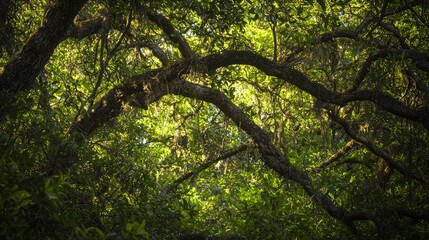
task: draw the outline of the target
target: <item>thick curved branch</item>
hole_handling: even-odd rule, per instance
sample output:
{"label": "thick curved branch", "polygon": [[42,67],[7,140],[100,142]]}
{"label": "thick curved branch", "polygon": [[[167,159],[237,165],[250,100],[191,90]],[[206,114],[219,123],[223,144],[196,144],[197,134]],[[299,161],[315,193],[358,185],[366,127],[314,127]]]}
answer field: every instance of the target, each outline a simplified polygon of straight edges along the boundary
{"label": "thick curved branch", "polygon": [[[212,54],[200,59],[186,59],[173,64],[169,67],[138,76],[134,77],[130,83],[112,90],[105,97],[112,95],[114,91],[117,91],[131,95],[141,91],[141,84],[148,79],[153,78],[158,80],[158,85],[165,81],[169,81],[177,78],[190,71],[191,67],[200,72],[212,72],[221,67],[225,67],[236,64],[243,64],[253,66],[259,69],[268,75],[277,77],[297,87],[324,102],[330,103],[342,106],[350,102],[357,101],[369,101],[389,112],[398,116],[418,122],[423,123],[429,130],[429,108],[426,106],[416,109],[410,107],[398,100],[382,92],[367,90],[357,91],[349,93],[339,93],[330,91],[321,84],[310,80],[301,72],[291,68],[283,66],[255,53],[248,51],[228,51],[218,54]],[[127,102],[126,98],[119,100],[123,103]],[[102,101],[110,102],[103,97]],[[135,84],[136,88],[130,86],[130,84]],[[91,132],[94,129],[90,128],[87,132]],[[135,90],[129,91],[131,89]]]}
{"label": "thick curved branch", "polygon": [[194,84],[182,80],[178,77],[185,73],[184,69],[190,68],[190,63],[178,66],[174,65],[165,72],[159,71],[137,77],[130,83],[112,90],[104,96],[90,113],[83,115],[72,127],[69,131],[70,133],[75,132],[89,133],[101,124],[118,115],[130,96],[139,92],[144,94],[146,101],[146,105],[157,100],[161,97],[168,94],[174,94],[197,99],[212,103],[218,107],[224,114],[232,119],[238,127],[242,129],[251,136],[257,145],[263,161],[267,166],[275,171],[287,180],[291,180],[301,185],[312,199],[314,203],[322,207],[332,216],[342,221],[346,224],[350,226],[352,221],[359,220],[367,220],[372,219],[363,213],[351,213],[344,209],[335,205],[329,197],[315,188],[311,180],[307,174],[295,168],[286,157],[282,156],[278,150],[274,147],[268,134],[247,117],[245,113],[232,103],[225,95],[218,91],[202,86]]}
{"label": "thick curved branch", "polygon": [[[368,90],[357,91],[349,93],[338,93],[329,90],[321,84],[310,80],[304,74],[299,71],[276,63],[264,57],[249,51],[227,51],[221,54],[213,54],[202,58],[200,61],[210,73],[220,67],[224,67],[235,64],[244,64],[253,66],[259,69],[268,75],[277,77],[297,87],[324,102],[342,106],[354,101],[370,101],[383,109],[395,115],[421,123],[429,130],[429,107],[425,106],[417,109],[409,107],[400,101],[383,92]],[[425,54],[406,51],[415,58],[420,58]]]}
{"label": "thick curved branch", "polygon": [[32,88],[34,80],[49,60],[55,49],[61,41],[65,39],[67,30],[71,25],[75,17],[87,0],[77,0],[73,1],[65,0],[58,0],[48,12],[42,26],[34,33],[17,56],[5,66],[3,74],[0,77],[0,101],[2,104],[0,107],[0,121],[10,112],[11,108],[9,104],[13,103],[16,95]]}
{"label": "thick curved branch", "polygon": [[131,79],[125,84],[114,88],[107,93],[96,103],[91,111],[81,115],[73,124],[68,131],[69,133],[78,132],[88,135],[92,133],[92,131],[109,120],[119,115],[122,111],[125,105],[131,102],[147,110],[148,105],[156,101],[169,92],[169,88],[168,83],[178,78],[189,71],[194,60],[190,59],[186,59],[171,66],[136,76]]}
{"label": "thick curved branch", "polygon": [[192,57],[194,54],[185,38],[181,35],[179,31],[177,31],[173,25],[170,21],[170,20],[161,14],[153,12],[148,9],[144,9],[144,13],[148,18],[150,20],[159,26],[164,32],[170,40],[174,43],[178,44],[178,46],[179,50],[184,58]]}

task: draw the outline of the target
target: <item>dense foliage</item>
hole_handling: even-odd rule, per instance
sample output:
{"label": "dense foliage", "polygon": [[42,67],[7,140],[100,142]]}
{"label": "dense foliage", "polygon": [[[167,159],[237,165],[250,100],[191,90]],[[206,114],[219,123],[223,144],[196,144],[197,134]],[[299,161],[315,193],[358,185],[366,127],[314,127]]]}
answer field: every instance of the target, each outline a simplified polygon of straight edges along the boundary
{"label": "dense foliage", "polygon": [[429,6],[426,1],[324,0],[227,0],[221,1],[183,0],[1,0],[0,8],[0,239],[424,239],[429,237]]}

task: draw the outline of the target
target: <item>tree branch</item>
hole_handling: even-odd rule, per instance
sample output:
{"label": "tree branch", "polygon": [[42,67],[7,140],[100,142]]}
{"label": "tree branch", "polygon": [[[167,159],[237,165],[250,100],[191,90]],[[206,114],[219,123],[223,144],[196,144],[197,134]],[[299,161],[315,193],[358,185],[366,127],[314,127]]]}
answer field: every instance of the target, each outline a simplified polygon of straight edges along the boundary
{"label": "tree branch", "polygon": [[[116,94],[111,93],[117,91],[131,95],[143,90],[141,85],[148,84],[153,87],[158,84],[160,86],[161,82],[176,79],[190,71],[191,67],[200,72],[212,72],[221,67],[225,67],[236,64],[243,64],[253,66],[259,69],[269,76],[274,76],[287,82],[297,87],[324,102],[330,103],[342,106],[354,101],[369,101],[389,112],[398,116],[418,122],[423,123],[429,130],[429,109],[427,105],[416,109],[408,106],[396,99],[382,92],[367,90],[358,91],[347,93],[339,93],[330,91],[321,84],[310,80],[301,72],[291,68],[283,66],[277,63],[259,55],[249,51],[225,51],[224,53],[218,54],[212,54],[199,59],[185,59],[174,64],[169,67],[164,68],[134,77],[130,83],[116,88],[109,92],[105,97],[109,96],[112,97]],[[152,78],[157,79],[159,83],[146,82]],[[126,103],[127,96],[119,101]],[[135,88],[129,85],[134,84],[139,87]],[[119,99],[113,98],[116,100],[110,99],[115,102]],[[103,98],[102,101],[108,101]],[[89,132],[93,131],[92,127]]]}
{"label": "tree branch", "polygon": [[121,46],[117,48],[116,52],[119,51],[126,49],[135,48],[135,47],[142,48],[142,47],[147,48],[151,51],[154,56],[159,59],[163,67],[165,67],[169,65],[170,64],[170,60],[169,60],[167,55],[166,54],[160,47],[153,43],[143,42],[135,42],[137,43],[132,43]]}
{"label": "tree branch", "polygon": [[352,92],[357,90],[358,89],[368,73],[370,72],[370,68],[372,64],[372,63],[381,58],[386,58],[388,55],[389,51],[386,49],[385,49],[371,55],[367,58],[365,62],[359,71],[359,72],[355,80],[354,79],[354,83],[350,90],[346,91],[348,92]]}
{"label": "tree branch", "polygon": [[382,23],[383,18],[389,16],[411,9],[415,6],[420,5],[425,2],[421,0],[417,0],[404,5],[386,13],[388,1],[384,1],[380,14],[376,16],[370,17],[365,18],[360,25],[353,30],[336,30],[322,34],[318,41],[315,43],[322,43],[334,40],[336,38],[347,38],[357,40],[360,33],[372,22],[377,21],[375,27],[369,31],[370,33],[377,27]]}
{"label": "tree branch", "polygon": [[131,79],[125,84],[114,88],[107,93],[95,104],[91,111],[81,115],[71,126],[68,131],[69,133],[78,132],[88,135],[92,133],[92,131],[109,120],[119,115],[127,103],[137,94],[139,94],[138,105],[147,110],[149,104],[156,101],[169,92],[167,83],[173,81],[189,71],[193,61],[192,59],[186,59],[173,65],[136,76]]}
{"label": "tree branch", "polygon": [[211,166],[216,163],[222,160],[226,159],[253,147],[253,144],[244,144],[238,147],[227,151],[221,155],[215,158],[210,158],[200,165],[193,171],[191,171],[183,175],[176,180],[175,180],[173,184],[169,185],[166,189],[165,194],[172,190],[185,181],[190,178],[194,179],[198,174]]}
{"label": "tree branch", "polygon": [[357,143],[353,140],[350,140],[349,142],[336,153],[331,156],[317,167],[316,170],[316,171],[320,171],[322,169],[327,167],[342,157],[353,148],[356,144]]}
{"label": "tree branch", "polygon": [[71,25],[74,18],[88,0],[77,0],[73,1],[65,0],[58,0],[48,11],[42,25],[31,37],[20,52],[5,66],[3,74],[0,77],[0,101],[2,104],[0,107],[0,122],[13,108],[9,105],[14,102],[17,95],[32,88],[34,80],[49,60],[55,49],[61,41],[65,39],[67,30]]}
{"label": "tree branch", "polygon": [[[244,64],[253,66],[259,69],[269,76],[274,76],[287,82],[295,86],[308,93],[314,97],[324,102],[331,103],[337,105],[343,106],[350,102],[357,101],[369,101],[389,112],[403,118],[409,119],[421,123],[429,130],[429,107],[425,106],[418,108],[413,108],[406,105],[400,101],[383,92],[368,90],[357,91],[349,93],[340,93],[331,91],[321,84],[310,80],[302,73],[296,70],[276,63],[264,57],[249,51],[227,51],[221,54],[212,54],[202,58],[200,61],[206,68],[209,73],[220,67],[224,67],[235,64]],[[421,58],[421,53],[413,51],[408,54],[414,54],[413,58]]]}
{"label": "tree branch", "polygon": [[[133,94],[143,93],[143,107],[147,108],[149,104],[168,94],[174,94],[206,101],[216,105],[224,114],[232,119],[236,125],[252,137],[259,150],[263,162],[287,180],[291,180],[301,185],[312,199],[314,203],[322,207],[332,216],[351,226],[353,221],[362,220],[370,220],[378,222],[366,213],[352,213],[334,204],[329,197],[316,189],[307,174],[295,168],[288,159],[281,155],[271,142],[270,136],[252,121],[221,92],[203,86],[190,83],[182,80],[181,76],[189,72],[192,67],[199,72],[211,72],[218,68],[236,64],[246,64],[256,67],[269,75],[278,77],[318,97],[334,102],[340,102],[345,103],[356,100],[369,100],[388,109],[396,109],[396,114],[398,106],[392,106],[385,102],[391,100],[387,95],[383,96],[376,92],[364,91],[342,94],[331,92],[318,83],[313,82],[308,79],[299,71],[282,66],[259,55],[246,51],[229,51],[222,54],[214,54],[198,59],[186,59],[161,69],[134,77],[129,83],[115,88],[107,93],[96,105],[90,113],[85,114],[70,128],[69,132],[79,131],[85,133],[89,133],[108,120],[119,115],[124,105]],[[385,157],[385,155],[369,143],[360,138],[355,136],[354,140],[370,146],[372,150]],[[393,167],[402,173],[414,178],[403,169],[392,161],[389,162]],[[415,113],[413,109],[400,105],[399,110],[407,113]]]}
{"label": "tree branch", "polygon": [[184,58],[192,57],[194,54],[185,38],[178,32],[170,21],[170,20],[161,14],[153,12],[146,8],[145,10],[144,8],[144,13],[148,18],[151,21],[158,25],[172,42],[178,44],[178,46],[179,50]]}
{"label": "tree branch", "polygon": [[404,176],[408,178],[414,179],[418,181],[423,183],[427,183],[426,179],[419,175],[411,173],[405,168],[398,163],[394,161],[390,155],[386,152],[378,147],[372,142],[360,136],[355,132],[347,121],[341,118],[335,114],[332,108],[325,104],[324,108],[328,110],[328,114],[331,118],[334,121],[341,125],[344,130],[350,138],[359,143],[364,145],[369,150],[377,156],[382,158],[389,166],[391,168],[396,170]]}

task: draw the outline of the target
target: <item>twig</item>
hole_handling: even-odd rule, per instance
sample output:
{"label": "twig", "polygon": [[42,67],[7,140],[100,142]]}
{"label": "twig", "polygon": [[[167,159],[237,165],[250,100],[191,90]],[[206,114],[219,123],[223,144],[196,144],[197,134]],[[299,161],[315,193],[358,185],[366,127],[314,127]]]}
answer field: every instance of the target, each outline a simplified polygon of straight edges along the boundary
{"label": "twig", "polygon": [[252,143],[248,143],[242,145],[238,147],[227,151],[223,154],[219,156],[214,158],[210,158],[203,163],[194,170],[183,175],[173,182],[171,185],[167,186],[163,192],[166,194],[191,177],[191,181],[197,177],[200,172],[208,168],[214,164],[222,160],[226,159],[244,151],[250,148],[255,148],[255,145],[251,144]]}
{"label": "twig", "polygon": [[327,167],[339,159],[352,149],[357,144],[354,140],[350,140],[349,142],[336,153],[331,156],[317,167],[316,170],[318,172]]}

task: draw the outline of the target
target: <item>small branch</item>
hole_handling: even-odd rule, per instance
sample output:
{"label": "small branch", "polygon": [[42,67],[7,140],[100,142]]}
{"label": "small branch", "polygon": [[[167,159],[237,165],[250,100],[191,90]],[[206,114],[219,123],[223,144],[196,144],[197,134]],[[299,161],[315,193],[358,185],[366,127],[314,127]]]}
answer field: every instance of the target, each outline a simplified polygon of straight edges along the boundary
{"label": "small branch", "polygon": [[211,166],[216,163],[238,154],[250,148],[256,147],[252,144],[245,144],[235,148],[227,151],[223,154],[215,158],[210,158],[203,163],[194,170],[183,175],[176,180],[175,179],[174,183],[166,187],[164,194],[166,194],[184,182],[188,179],[191,178],[191,180],[197,177],[198,174]]}
{"label": "small branch", "polygon": [[101,39],[100,55],[99,62],[100,68],[98,74],[97,80],[95,84],[91,93],[83,103],[76,114],[73,122],[76,122],[84,107],[88,102],[88,111],[91,111],[92,107],[93,107],[94,101],[97,95],[97,92],[102,83],[103,77],[108,65],[109,61],[113,57],[115,53],[119,51],[120,45],[129,29],[131,24],[132,16],[131,10],[128,19],[127,25],[116,43],[111,51],[104,58],[104,49],[108,50],[108,29],[104,28]]}
{"label": "small branch", "polygon": [[352,150],[356,143],[354,140],[350,140],[349,142],[336,153],[331,156],[317,167],[316,170],[317,172],[327,167],[342,157],[351,150]]}
{"label": "small branch", "polygon": [[144,9],[144,13],[148,18],[151,21],[158,25],[172,42],[178,44],[178,46],[179,50],[184,58],[189,58],[193,56],[194,54],[185,38],[181,35],[179,31],[177,31],[169,19],[168,19],[161,14],[155,13],[151,11],[148,9]]}
{"label": "small branch", "polygon": [[408,69],[404,69],[403,72],[406,76],[414,81],[418,90],[422,92],[427,103],[428,101],[429,103],[429,87],[417,76],[416,76],[415,72],[412,71]]}
{"label": "small branch", "polygon": [[371,55],[367,58],[365,62],[359,71],[358,75],[354,81],[354,83],[351,89],[350,89],[346,92],[352,92],[357,90],[365,78],[368,73],[370,72],[370,68],[372,64],[372,63],[381,58],[385,58],[388,56],[389,50],[385,49]]}
{"label": "small branch", "polygon": [[336,38],[347,38],[356,40],[358,36],[358,34],[356,31],[344,30],[337,30],[335,31],[329,32],[322,34],[319,40],[318,39],[318,43],[324,43],[332,40]]}
{"label": "small branch", "polygon": [[155,44],[146,42],[138,42],[134,43],[128,44],[118,47],[115,52],[117,52],[123,50],[137,47],[140,48],[144,47],[150,49],[155,57],[159,59],[164,67],[170,64],[170,60],[168,58],[166,54],[160,47]]}
{"label": "small branch", "polygon": [[367,35],[371,35],[374,30],[382,23],[383,19],[386,15],[386,11],[388,3],[388,0],[384,0],[381,11],[378,17],[376,17],[377,23],[372,27],[374,28],[371,28],[367,34]]}
{"label": "small branch", "polygon": [[417,17],[423,25],[424,26],[429,27],[428,23],[427,25],[427,20],[421,16],[415,11],[413,7],[415,6],[411,6],[407,1],[404,1],[406,6],[407,6],[409,10],[413,13],[413,15]]}
{"label": "small branch", "polygon": [[275,15],[271,17],[271,18],[268,22],[269,25],[271,29],[273,38],[273,48],[274,52],[273,59],[274,62],[277,62],[278,58],[278,51],[277,34],[277,30],[276,32],[277,24],[277,15]]}
{"label": "small branch", "polygon": [[331,107],[325,104],[324,108],[328,110],[328,114],[331,118],[334,121],[341,125],[344,130],[348,136],[357,142],[363,144],[369,150],[374,154],[383,159],[387,163],[389,167],[396,170],[400,173],[405,177],[413,179],[423,183],[427,183],[427,180],[421,176],[416,174],[411,173],[405,168],[398,164],[400,163],[395,162],[389,154],[383,150],[379,148],[372,142],[360,136],[355,132],[347,121],[343,119],[336,115]]}
{"label": "small branch", "polygon": [[406,49],[410,49],[410,46],[406,43],[406,39],[401,35],[398,28],[397,28],[392,24],[380,23],[380,26],[391,33],[392,33],[393,36],[397,38],[401,47],[401,48]]}
{"label": "small branch", "polygon": [[[97,80],[89,97],[88,97],[86,102],[90,103],[89,104],[88,109],[92,109],[93,104],[99,88],[102,82],[103,76],[105,72],[107,67],[108,61],[107,56],[105,60],[104,55],[104,49],[107,49],[107,36],[103,36],[101,41],[100,54],[99,63],[100,67],[98,75]],[[102,34],[107,35],[107,32]]]}

